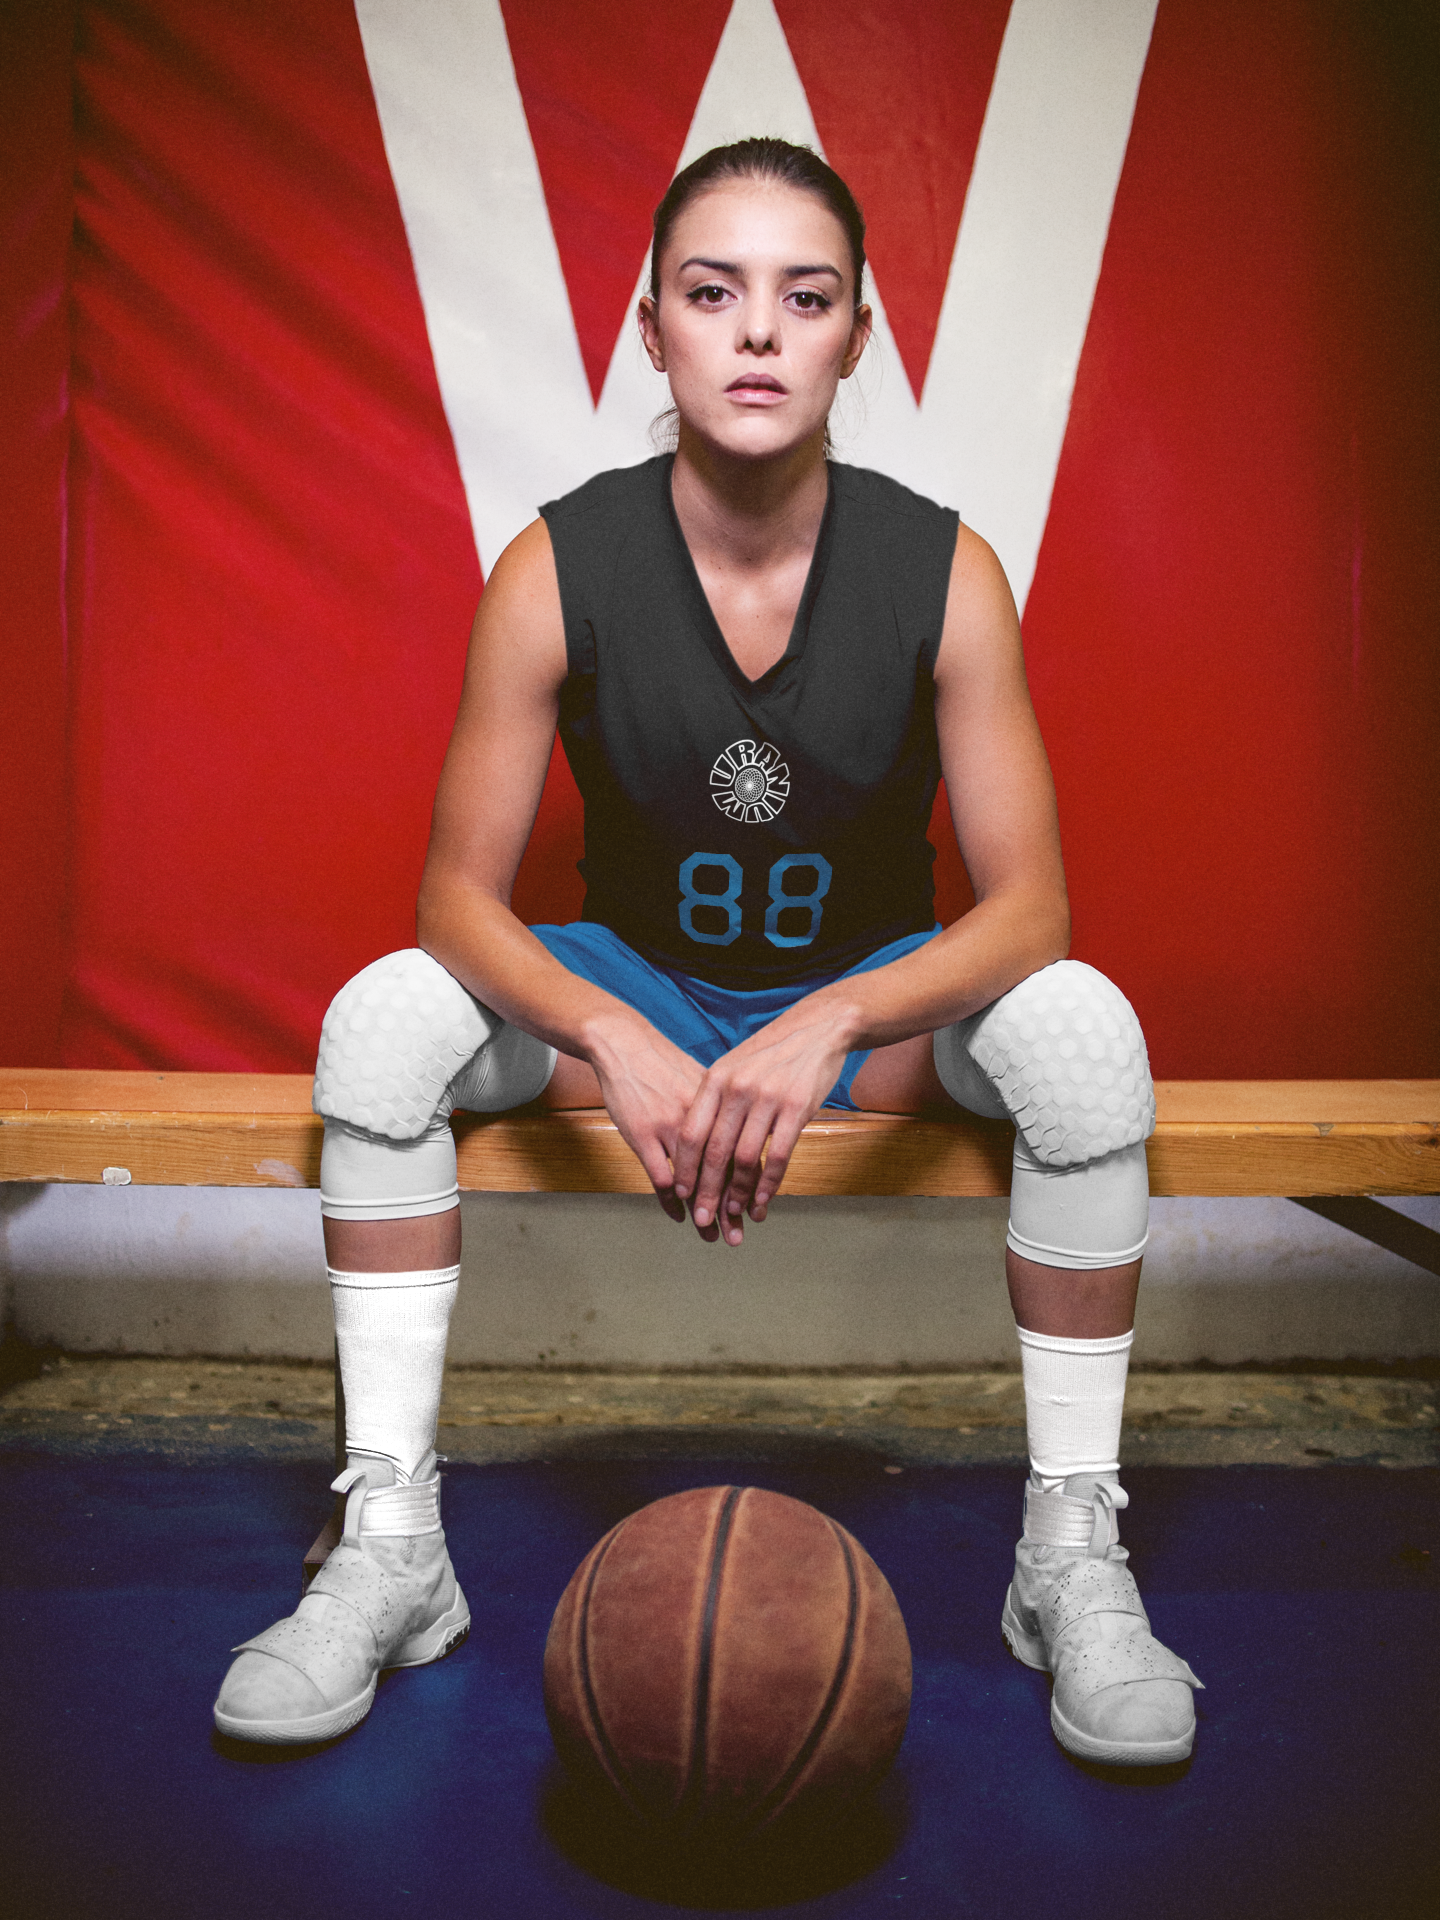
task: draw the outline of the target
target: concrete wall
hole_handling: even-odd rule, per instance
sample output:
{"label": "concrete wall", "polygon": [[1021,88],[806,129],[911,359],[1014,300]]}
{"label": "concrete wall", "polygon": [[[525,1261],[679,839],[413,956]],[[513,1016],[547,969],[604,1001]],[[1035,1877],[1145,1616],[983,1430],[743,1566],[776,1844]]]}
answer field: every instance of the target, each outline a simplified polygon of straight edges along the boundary
{"label": "concrete wall", "polygon": [[[956,1367],[1012,1363],[1015,1352],[1002,1279],[1005,1200],[783,1199],[739,1252],[704,1245],[640,1197],[465,1195],[465,1270],[450,1351],[457,1363],[647,1367],[743,1366]],[[323,1358],[331,1348],[317,1193],[310,1191],[36,1185],[0,1187],[0,1274],[7,1320],[24,1340],[76,1350]],[[1412,1358],[1440,1355],[1440,1279],[1283,1200],[1156,1200],[1135,1352],[1142,1364]],[[1440,1199],[1390,1203],[1440,1228]]]}

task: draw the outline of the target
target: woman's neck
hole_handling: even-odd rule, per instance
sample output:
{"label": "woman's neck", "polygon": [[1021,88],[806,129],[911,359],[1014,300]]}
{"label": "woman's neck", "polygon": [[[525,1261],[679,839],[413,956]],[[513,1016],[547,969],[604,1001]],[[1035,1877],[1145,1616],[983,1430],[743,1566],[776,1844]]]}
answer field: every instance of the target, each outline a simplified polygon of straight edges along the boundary
{"label": "woman's neck", "polygon": [[672,496],[678,520],[696,564],[704,571],[706,561],[730,571],[766,570],[803,549],[807,562],[817,540],[828,496],[828,480],[822,435],[774,460],[739,460],[723,456],[682,426],[672,477]]}

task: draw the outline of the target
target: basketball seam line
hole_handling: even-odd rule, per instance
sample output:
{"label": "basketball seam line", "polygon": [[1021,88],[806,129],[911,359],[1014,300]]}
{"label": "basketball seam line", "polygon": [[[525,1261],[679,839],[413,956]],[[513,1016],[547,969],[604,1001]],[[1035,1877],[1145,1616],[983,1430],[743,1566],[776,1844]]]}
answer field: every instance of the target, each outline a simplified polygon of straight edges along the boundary
{"label": "basketball seam line", "polygon": [[586,1704],[601,1758],[617,1791],[637,1815],[641,1812],[604,1724],[595,1693],[591,1674],[588,1645],[590,1602],[601,1565],[624,1525],[623,1520],[598,1548],[586,1585],[580,1608],[578,1637],[580,1674]]}
{"label": "basketball seam line", "polygon": [[703,1612],[694,1701],[694,1716],[689,1767],[685,1784],[676,1806],[676,1820],[682,1823],[692,1814],[704,1790],[706,1750],[708,1743],[709,1697],[715,1622],[721,1578],[735,1511],[745,1488],[729,1488],[717,1522]]}
{"label": "basketball seam line", "polygon": [[846,1532],[824,1515],[841,1548],[848,1579],[848,1605],[845,1635],[831,1686],[808,1735],[786,1772],[762,1801],[751,1824],[752,1830],[763,1824],[784,1802],[814,1755],[832,1719],[851,1667],[858,1616],[858,1582],[853,1553]]}

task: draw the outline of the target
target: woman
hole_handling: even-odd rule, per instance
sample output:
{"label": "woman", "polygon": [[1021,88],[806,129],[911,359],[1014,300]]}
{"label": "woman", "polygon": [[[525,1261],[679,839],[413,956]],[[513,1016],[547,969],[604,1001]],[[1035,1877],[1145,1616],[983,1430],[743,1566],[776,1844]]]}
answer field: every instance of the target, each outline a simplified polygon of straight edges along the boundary
{"label": "woman", "polygon": [[[958,518],[885,478],[827,462],[827,415],[868,342],[863,221],[845,184],[809,150],[763,139],[713,151],[677,177],[656,213],[650,289],[637,314],[647,353],[669,380],[678,429],[675,455],[602,476],[544,509],[495,564],[475,624],[462,702],[440,784],[414,950],[374,963],[336,996],[322,1038],[315,1105],[327,1118],[321,1189],[347,1412],[346,1535],[295,1613],[241,1649],[215,1707],[223,1732],[282,1743],[332,1737],[368,1712],[379,1669],[437,1659],[464,1635],[469,1617],[443,1545],[433,1439],[460,1246],[451,1110],[606,1105],[671,1216],[734,1246],[765,1215],[801,1129],[823,1104],[906,1112],[947,1100],[1018,1125],[1007,1273],[1022,1345],[1032,1469],[1003,1630],[1017,1656],[1056,1675],[1052,1724],[1073,1753],[1148,1765],[1184,1757],[1194,1736],[1190,1669],[1153,1639],[1117,1538],[1119,1420],[1148,1202],[1143,1145],[1154,1115],[1143,1042],[1128,1003],[1101,975],[1067,960],[1068,914],[1051,777],[1026,689],[1017,614],[996,557]],[[525,928],[509,910],[510,890],[535,817],[557,723],[586,805],[586,917],[574,926]],[[935,927],[927,823],[941,771],[977,905],[944,932]]]}

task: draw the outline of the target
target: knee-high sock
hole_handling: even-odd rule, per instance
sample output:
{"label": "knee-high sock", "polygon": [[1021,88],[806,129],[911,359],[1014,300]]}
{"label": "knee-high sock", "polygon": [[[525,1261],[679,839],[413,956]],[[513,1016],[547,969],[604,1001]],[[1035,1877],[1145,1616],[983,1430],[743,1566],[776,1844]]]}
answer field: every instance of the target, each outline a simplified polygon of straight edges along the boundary
{"label": "knee-high sock", "polygon": [[1134,1331],[1110,1338],[1082,1339],[1039,1334],[1017,1326],[1021,1349],[1029,1453],[1033,1472],[1045,1492],[1060,1490],[1069,1475],[1088,1474],[1113,1481],[1119,1474],[1118,1452],[1127,1370]]}
{"label": "knee-high sock", "polygon": [[458,1288],[459,1266],[427,1271],[370,1274],[330,1270],[338,1356],[345,1395],[347,1452],[390,1460],[400,1483],[408,1482],[433,1446],[440,1402],[449,1319]]}

